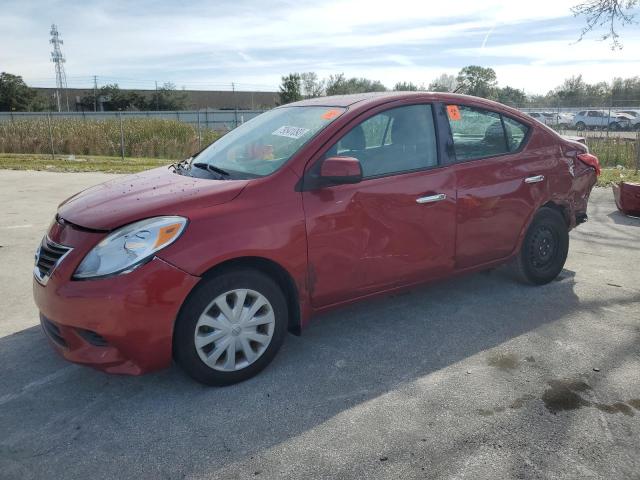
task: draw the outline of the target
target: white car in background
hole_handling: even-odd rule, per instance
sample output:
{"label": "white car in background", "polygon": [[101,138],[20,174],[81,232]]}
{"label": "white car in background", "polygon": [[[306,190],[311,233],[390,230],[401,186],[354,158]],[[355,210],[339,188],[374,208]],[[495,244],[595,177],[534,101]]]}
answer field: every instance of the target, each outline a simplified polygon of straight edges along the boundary
{"label": "white car in background", "polygon": [[577,113],[570,125],[578,130],[595,129],[624,130],[631,128],[631,122],[628,116],[614,112],[609,113],[604,110],[585,110]]}
{"label": "white car in background", "polygon": [[554,125],[553,118],[551,114],[540,112],[528,112],[527,114],[533,118],[546,125],[550,126]]}
{"label": "white car in background", "polygon": [[528,115],[544,124],[548,126],[554,126],[562,128],[568,128],[571,124],[572,118],[573,120],[573,115],[568,113],[544,112],[529,112]]}
{"label": "white car in background", "polygon": [[623,111],[619,111],[616,113],[628,115],[630,119],[631,124],[631,128],[635,130],[640,130],[640,110],[621,110]]}
{"label": "white car in background", "polygon": [[559,126],[567,128],[572,124],[575,115],[573,113],[563,112],[559,112],[561,113],[553,114],[557,116],[557,121]]}

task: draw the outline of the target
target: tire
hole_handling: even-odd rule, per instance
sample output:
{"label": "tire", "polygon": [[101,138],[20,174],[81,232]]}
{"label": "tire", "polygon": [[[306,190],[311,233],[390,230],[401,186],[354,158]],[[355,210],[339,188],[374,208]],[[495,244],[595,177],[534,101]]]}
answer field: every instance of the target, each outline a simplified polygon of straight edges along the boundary
{"label": "tire", "polygon": [[613,131],[617,131],[621,130],[621,128],[620,124],[616,122],[612,122],[609,126],[609,129]]}
{"label": "tire", "polygon": [[[277,284],[268,276],[256,270],[243,268],[228,271],[204,279],[186,300],[179,312],[174,331],[173,348],[175,361],[185,372],[198,382],[212,386],[224,386],[247,380],[260,372],[271,362],[282,345],[288,324],[288,311],[284,294]],[[253,309],[257,309],[256,313],[250,316]],[[237,304],[243,300],[242,307]]]}
{"label": "tire", "polygon": [[580,131],[585,130],[586,128],[586,124],[583,122],[577,122],[576,127],[577,130]]}
{"label": "tire", "polygon": [[536,285],[541,285],[549,283],[559,275],[563,268],[568,254],[569,238],[567,225],[561,213],[551,208],[541,207],[528,228],[519,253],[514,261],[514,270],[518,279],[524,283]]}

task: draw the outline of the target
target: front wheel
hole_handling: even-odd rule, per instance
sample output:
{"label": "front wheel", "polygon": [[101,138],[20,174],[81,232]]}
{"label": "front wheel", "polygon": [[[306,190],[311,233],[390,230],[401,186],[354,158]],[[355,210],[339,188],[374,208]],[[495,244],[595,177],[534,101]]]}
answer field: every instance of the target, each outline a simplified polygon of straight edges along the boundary
{"label": "front wheel", "polygon": [[197,381],[209,385],[223,386],[243,381],[257,374],[269,364],[279,349],[286,333],[288,318],[287,305],[282,291],[272,279],[258,271],[247,269],[239,269],[206,278],[187,299],[177,318],[174,335],[174,357],[179,366]]}
{"label": "front wheel", "polygon": [[520,252],[514,262],[515,271],[520,280],[528,284],[542,285],[550,282],[558,276],[563,268],[568,254],[569,238],[567,225],[562,215],[557,211],[551,208],[543,207],[536,214],[526,233]]}
{"label": "front wheel", "polygon": [[577,122],[576,127],[576,128],[578,131],[582,131],[586,129],[586,124],[583,122]]}
{"label": "front wheel", "polygon": [[621,126],[620,124],[616,122],[612,122],[609,126],[610,130],[614,131],[618,131],[621,130]]}

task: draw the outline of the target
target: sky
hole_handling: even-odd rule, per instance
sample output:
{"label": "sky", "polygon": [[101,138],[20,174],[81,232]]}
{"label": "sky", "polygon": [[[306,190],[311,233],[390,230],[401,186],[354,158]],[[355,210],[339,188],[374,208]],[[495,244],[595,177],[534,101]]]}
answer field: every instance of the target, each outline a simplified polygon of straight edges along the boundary
{"label": "sky", "polygon": [[464,65],[476,64],[495,69],[500,86],[510,85],[531,94],[544,94],[572,75],[582,74],[587,82],[609,81],[615,77],[640,76],[640,25],[621,29],[624,48],[615,52],[595,34],[577,43],[584,20],[572,16],[570,7],[582,0],[547,0],[525,1],[463,0],[452,1],[397,0],[381,2],[374,0],[272,0],[163,1],[155,0],[0,0],[0,70],[22,76],[31,86],[55,86],[54,67],[50,60],[49,28],[55,22],[64,42],[65,66],[69,87],[89,87],[97,75],[99,85],[116,82],[123,88],[153,88],[155,83],[171,82],[187,89],[230,89],[232,81],[239,90],[276,90],[282,76],[292,72],[315,71],[321,78],[336,73],[382,81],[389,88],[401,80],[426,85],[442,73],[456,74]]}

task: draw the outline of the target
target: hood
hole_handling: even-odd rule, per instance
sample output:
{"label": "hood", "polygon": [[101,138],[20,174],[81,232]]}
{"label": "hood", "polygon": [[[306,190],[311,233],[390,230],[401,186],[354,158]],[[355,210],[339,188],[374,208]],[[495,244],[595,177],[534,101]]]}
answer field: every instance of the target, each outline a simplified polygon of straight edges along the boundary
{"label": "hood", "polygon": [[187,215],[186,210],[212,206],[230,202],[247,186],[248,180],[216,180],[195,178],[176,174],[166,167],[156,169],[117,178],[87,189],[69,198],[59,205],[58,214],[64,220],[85,228],[100,230],[110,230],[140,219],[161,215]]}

